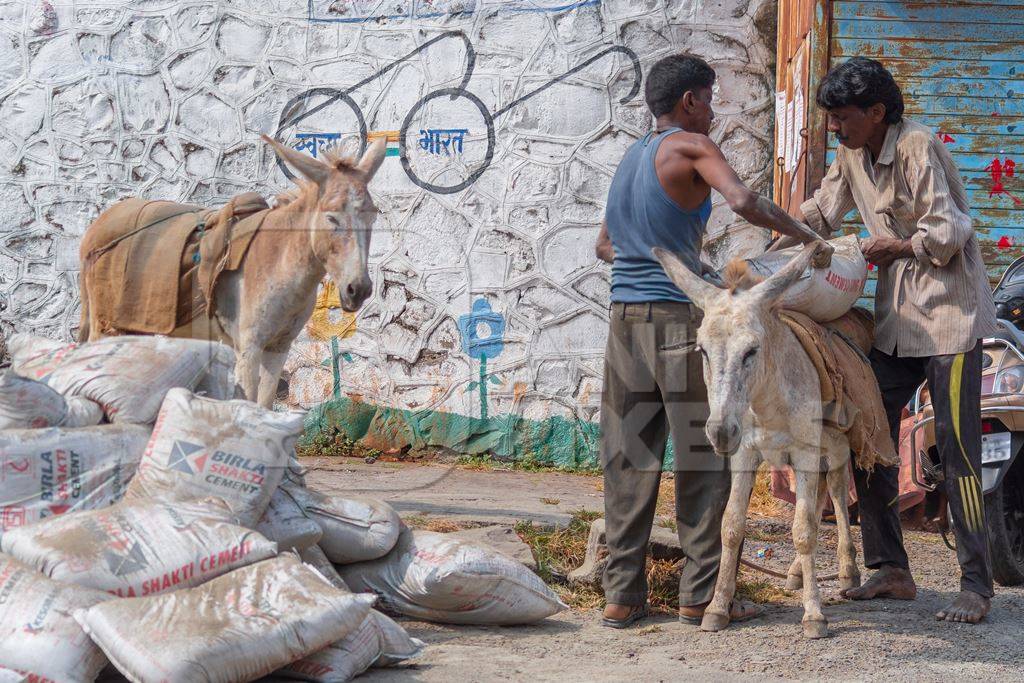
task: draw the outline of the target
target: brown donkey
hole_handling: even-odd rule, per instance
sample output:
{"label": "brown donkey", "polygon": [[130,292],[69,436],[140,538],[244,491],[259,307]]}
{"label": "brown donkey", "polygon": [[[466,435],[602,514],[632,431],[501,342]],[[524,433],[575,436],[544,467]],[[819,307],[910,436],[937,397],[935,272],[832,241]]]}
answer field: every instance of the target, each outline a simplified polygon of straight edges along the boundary
{"label": "brown donkey", "polygon": [[[328,274],[337,286],[344,311],[356,311],[373,291],[367,268],[372,227],[379,213],[366,187],[384,159],[386,140],[377,140],[357,162],[326,154],[321,161],[263,136],[280,158],[304,177],[290,199],[258,215],[259,226],[248,242],[239,268],[219,274],[206,305],[213,316],[179,316],[167,331],[171,336],[219,340],[231,345],[236,353],[236,379],[246,398],[268,407],[274,402],[280,375],[291,345],[312,314],[319,284]],[[101,297],[121,297],[134,285],[127,277],[109,277],[121,271],[108,268],[103,279],[95,275],[96,254],[106,255],[119,240],[139,238],[137,225],[113,224],[108,216],[117,216],[117,204],[100,216],[83,236],[80,252],[82,256],[81,288],[82,302],[80,341],[141,330],[128,322],[97,316],[96,309],[110,310]],[[201,208],[160,202],[187,219],[200,215]],[[154,251],[132,246],[128,256]],[[167,284],[167,293],[179,291],[176,282]]]}

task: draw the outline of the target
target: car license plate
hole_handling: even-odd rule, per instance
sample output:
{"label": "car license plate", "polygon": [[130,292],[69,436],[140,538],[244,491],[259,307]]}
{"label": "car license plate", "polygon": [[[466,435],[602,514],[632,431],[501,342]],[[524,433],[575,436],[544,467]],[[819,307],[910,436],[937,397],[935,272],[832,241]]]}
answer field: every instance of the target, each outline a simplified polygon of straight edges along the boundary
{"label": "car license plate", "polygon": [[999,462],[1007,460],[1011,457],[1011,434],[1007,432],[982,435],[982,463],[988,463]]}

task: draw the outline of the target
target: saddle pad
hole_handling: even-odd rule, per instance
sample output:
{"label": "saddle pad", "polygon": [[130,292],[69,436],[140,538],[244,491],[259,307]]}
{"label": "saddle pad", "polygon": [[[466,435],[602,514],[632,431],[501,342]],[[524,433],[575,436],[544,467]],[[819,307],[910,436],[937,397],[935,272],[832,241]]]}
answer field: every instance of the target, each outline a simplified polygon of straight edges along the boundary
{"label": "saddle pad", "polygon": [[869,362],[864,358],[863,343],[870,338],[870,318],[859,312],[852,311],[825,327],[799,312],[779,311],[779,318],[788,325],[802,345],[819,374],[825,421],[847,434],[856,466],[869,471],[879,464],[886,466],[898,463],[898,457],[888,429],[888,423],[877,382]]}
{"label": "saddle pad", "polygon": [[90,244],[102,245],[85,254],[83,266],[92,313],[99,320],[103,334],[141,333],[146,334],[170,334],[176,326],[181,256],[190,237],[200,223],[216,213],[200,206],[138,199],[129,199],[118,203],[103,213],[91,227]]}

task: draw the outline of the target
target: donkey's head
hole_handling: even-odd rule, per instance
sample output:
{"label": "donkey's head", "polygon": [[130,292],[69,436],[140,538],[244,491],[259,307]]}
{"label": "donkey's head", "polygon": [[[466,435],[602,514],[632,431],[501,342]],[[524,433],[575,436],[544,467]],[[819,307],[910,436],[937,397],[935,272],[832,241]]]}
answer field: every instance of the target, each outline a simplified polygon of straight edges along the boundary
{"label": "donkey's head", "polygon": [[820,243],[805,248],[784,267],[763,281],[753,280],[740,268],[727,269],[727,288],[720,288],[707,282],[687,268],[680,259],[670,252],[656,247],[652,252],[675,283],[705,315],[697,334],[697,346],[702,354],[704,376],[708,391],[710,413],[705,430],[708,438],[718,455],[732,455],[738,448],[742,438],[742,426],[752,398],[771,388],[764,385],[769,363],[785,363],[772,355],[768,338],[773,307],[785,291],[801,277]]}
{"label": "donkey's head", "polygon": [[379,168],[385,154],[386,140],[380,137],[357,162],[328,153],[320,160],[288,147],[265,135],[262,139],[272,146],[278,156],[309,182],[300,184],[306,221],[313,253],[338,288],[343,310],[355,312],[373,291],[368,271],[369,246],[374,222],[380,213],[367,190],[368,183]]}

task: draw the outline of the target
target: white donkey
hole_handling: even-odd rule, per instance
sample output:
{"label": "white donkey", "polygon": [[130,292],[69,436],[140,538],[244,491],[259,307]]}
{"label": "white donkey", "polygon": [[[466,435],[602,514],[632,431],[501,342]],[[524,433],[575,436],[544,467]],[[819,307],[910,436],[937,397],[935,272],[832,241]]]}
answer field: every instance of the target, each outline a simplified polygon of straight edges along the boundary
{"label": "white donkey", "polygon": [[717,454],[731,457],[731,491],[722,524],[723,553],[713,598],[706,610],[700,627],[707,632],[726,628],[736,587],[736,574],[749,500],[759,463],[793,466],[796,483],[796,506],[792,530],[797,557],[789,571],[788,588],[803,588],[803,633],[809,639],[827,636],[827,622],[823,614],[815,570],[818,524],[824,504],[826,484],[835,509],[839,539],[839,576],[843,589],[861,584],[847,511],[847,481],[849,445],[845,434],[822,423],[823,410],[818,373],[794,333],[774,312],[781,295],[801,277],[820,245],[809,245],[781,270],[762,282],[753,285],[737,267],[727,269],[727,289],[716,287],[693,273],[674,254],[656,247],[653,252],[673,281],[705,315],[696,337],[701,354],[711,410],[705,431]]}

